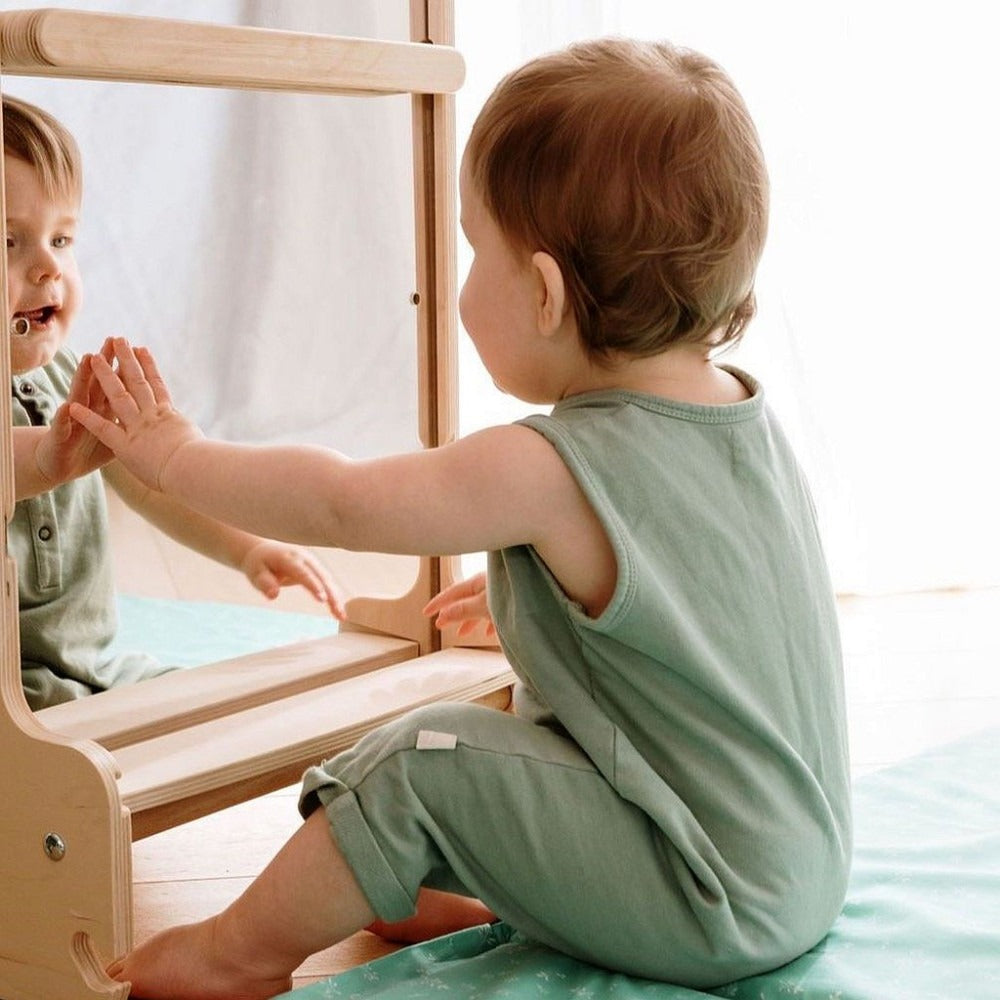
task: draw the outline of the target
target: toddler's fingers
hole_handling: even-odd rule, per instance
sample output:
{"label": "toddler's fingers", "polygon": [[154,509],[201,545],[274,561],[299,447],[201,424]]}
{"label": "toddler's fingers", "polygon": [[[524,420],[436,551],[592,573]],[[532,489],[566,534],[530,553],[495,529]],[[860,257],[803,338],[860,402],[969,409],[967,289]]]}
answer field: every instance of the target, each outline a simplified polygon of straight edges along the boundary
{"label": "toddler's fingers", "polygon": [[320,592],[317,599],[326,604],[332,615],[339,621],[346,621],[346,610],[336,585],[323,566],[318,563],[313,563],[314,570],[319,580]]}
{"label": "toddler's fingers", "polygon": [[332,580],[322,566],[310,554],[285,553],[284,563],[280,570],[281,578],[275,577],[278,584],[293,583],[303,586],[318,602],[327,606],[333,616],[339,620],[346,620],[346,612]]}
{"label": "toddler's fingers", "polygon": [[90,356],[91,368],[110,407],[112,413],[120,420],[127,424],[133,421],[140,412],[135,400],[130,392],[108,362],[101,354]]}
{"label": "toddler's fingers", "polygon": [[485,589],[485,574],[481,573],[451,585],[436,595],[424,606],[423,613],[430,618],[442,608],[458,599],[474,597]]}
{"label": "toddler's fingers", "polygon": [[337,592],[330,590],[327,594],[327,598],[326,603],[333,617],[338,621],[343,622],[347,620],[346,609],[342,600]]}
{"label": "toddler's fingers", "polygon": [[139,408],[149,407],[158,402],[151,386],[146,377],[145,369],[128,341],[124,338],[115,338],[114,343],[115,356],[118,362],[118,372],[121,380]]}
{"label": "toddler's fingers", "polygon": [[279,551],[276,556],[269,559],[275,573],[280,575],[285,582],[292,582],[303,586],[318,599],[325,600],[326,582],[322,573],[311,557],[294,548]]}
{"label": "toddler's fingers", "polygon": [[308,590],[317,601],[325,604],[329,604],[331,593],[330,589],[324,580],[309,566],[295,567],[293,579]]}
{"label": "toddler's fingers", "polygon": [[454,601],[441,608],[438,614],[438,620],[447,624],[468,619],[481,619],[485,618],[483,602],[481,596],[477,595],[462,600]]}
{"label": "toddler's fingers", "polygon": [[280,592],[280,585],[277,578],[268,568],[263,568],[254,573],[250,579],[253,586],[261,592],[266,597],[273,600],[277,597]]}
{"label": "toddler's fingers", "polygon": [[118,425],[108,420],[84,406],[75,402],[69,404],[69,412],[71,417],[83,426],[108,448],[115,450],[117,445],[121,444],[124,433]]}
{"label": "toddler's fingers", "polygon": [[[69,398],[71,402],[78,401],[89,408],[106,416],[110,414],[110,410],[107,398],[97,378],[92,361],[94,356],[87,354],[82,357],[76,374],[82,378],[79,397],[75,397],[72,392]],[[109,365],[112,363],[105,358]]]}
{"label": "toddler's fingers", "polygon": [[[478,618],[474,619],[465,619],[458,624],[455,634],[457,638],[464,638],[473,634],[482,627],[486,638],[489,639],[496,637],[496,630],[492,621],[488,619]],[[435,621],[435,626],[440,629],[446,628],[448,623],[441,622],[440,618]]]}
{"label": "toddler's fingers", "polygon": [[335,582],[323,563],[307,549],[302,549],[298,557],[313,575],[319,583],[325,592],[334,593],[336,589]]}
{"label": "toddler's fingers", "polygon": [[52,420],[52,428],[60,442],[65,442],[71,437],[74,431],[78,426],[71,416],[70,411],[71,402],[68,400],[59,406]]}
{"label": "toddler's fingers", "polygon": [[93,371],[92,365],[88,363],[88,377],[86,383],[86,398],[80,401],[89,409],[109,419],[114,419],[109,401]]}
{"label": "toddler's fingers", "polygon": [[172,400],[169,391],[163,378],[150,351],[144,347],[135,348],[135,353],[144,372],[156,402],[160,404],[167,404],[172,405]]}
{"label": "toddler's fingers", "polygon": [[69,392],[67,396],[67,402],[73,402],[86,403],[89,397],[89,386],[90,376],[89,355],[84,355],[80,361],[71,383]]}

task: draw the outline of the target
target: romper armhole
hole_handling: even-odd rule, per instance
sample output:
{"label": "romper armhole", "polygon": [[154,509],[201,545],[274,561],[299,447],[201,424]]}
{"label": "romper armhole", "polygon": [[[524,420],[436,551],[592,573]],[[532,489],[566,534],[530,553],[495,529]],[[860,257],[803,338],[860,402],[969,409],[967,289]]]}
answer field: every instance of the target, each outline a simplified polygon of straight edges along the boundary
{"label": "romper armhole", "polygon": [[574,624],[602,632],[610,631],[624,618],[630,607],[636,590],[636,575],[635,562],[627,533],[588,462],[572,437],[558,421],[542,415],[532,415],[517,422],[539,433],[551,443],[577,482],[605,530],[616,560],[617,576],[614,590],[608,603],[599,616],[592,617],[576,602],[568,597],[554,576],[538,556],[547,584],[561,597]]}

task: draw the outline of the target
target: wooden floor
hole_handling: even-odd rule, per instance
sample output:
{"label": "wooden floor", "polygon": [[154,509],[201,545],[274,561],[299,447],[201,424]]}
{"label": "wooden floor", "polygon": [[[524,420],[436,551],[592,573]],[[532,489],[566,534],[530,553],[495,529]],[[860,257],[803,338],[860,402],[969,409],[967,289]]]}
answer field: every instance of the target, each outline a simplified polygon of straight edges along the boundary
{"label": "wooden floor", "polygon": [[[1000,722],[1000,589],[841,600],[841,608],[854,774],[859,775],[910,756],[927,748]],[[297,788],[290,788],[136,843],[134,850],[136,937],[139,941],[163,926],[200,918],[220,909],[236,896],[297,826]],[[296,974],[296,985],[304,985],[391,951],[391,947],[363,931],[350,940],[309,960]]]}

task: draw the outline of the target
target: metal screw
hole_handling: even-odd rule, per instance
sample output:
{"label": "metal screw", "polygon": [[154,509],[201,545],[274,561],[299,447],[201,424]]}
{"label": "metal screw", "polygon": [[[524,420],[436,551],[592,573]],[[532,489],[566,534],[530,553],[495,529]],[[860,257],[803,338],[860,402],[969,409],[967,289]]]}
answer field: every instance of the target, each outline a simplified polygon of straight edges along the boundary
{"label": "metal screw", "polygon": [[66,850],[66,845],[60,836],[55,833],[49,833],[45,836],[43,844],[46,855],[53,861],[59,861],[65,856]]}
{"label": "metal screw", "polygon": [[411,304],[415,306],[419,305],[421,300],[420,293],[415,291],[411,294],[410,299]]}

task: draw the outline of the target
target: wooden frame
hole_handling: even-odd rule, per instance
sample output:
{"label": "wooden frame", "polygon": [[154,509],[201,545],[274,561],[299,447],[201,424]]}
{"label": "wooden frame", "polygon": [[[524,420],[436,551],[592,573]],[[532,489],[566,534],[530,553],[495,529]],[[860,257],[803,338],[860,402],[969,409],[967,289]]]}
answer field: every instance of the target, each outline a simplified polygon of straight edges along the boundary
{"label": "wooden frame", "polygon": [[[353,627],[336,636],[170,675],[33,714],[27,709],[20,683],[16,568],[7,554],[6,531],[14,507],[10,434],[0,434],[3,474],[3,597],[0,603],[0,743],[4,805],[0,815],[0,995],[6,1000],[76,1000],[127,997],[128,988],[107,978],[102,968],[132,945],[131,842],[135,839],[289,783],[310,763],[354,742],[361,734],[417,705],[437,700],[479,700],[506,708],[512,674],[499,652],[448,648],[419,612],[425,601],[457,576],[456,560],[422,559],[414,588],[397,600],[354,599],[347,608]],[[456,434],[455,142],[453,97],[465,70],[454,48],[452,0],[411,0],[410,44],[72,11],[38,10],[0,13],[0,74],[26,75],[351,94],[412,93],[413,97],[420,437],[426,448],[445,443]],[[0,373],[11,373],[7,336],[0,338]],[[0,424],[11,426],[8,396],[0,394]],[[6,317],[6,260],[0,256],[0,289]]]}

